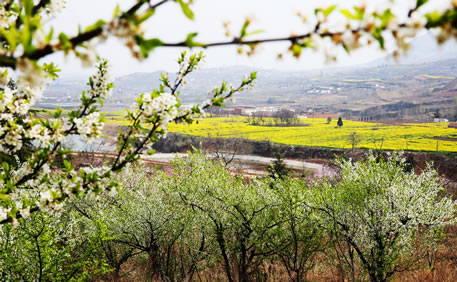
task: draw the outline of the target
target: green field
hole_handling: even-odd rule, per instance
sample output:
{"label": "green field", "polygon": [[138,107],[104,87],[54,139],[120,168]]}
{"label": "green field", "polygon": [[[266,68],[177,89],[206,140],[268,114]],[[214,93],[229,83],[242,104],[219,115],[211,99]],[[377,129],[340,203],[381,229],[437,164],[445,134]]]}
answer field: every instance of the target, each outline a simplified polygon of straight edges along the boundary
{"label": "green field", "polygon": [[[336,126],[336,119],[328,125],[326,119],[304,119],[300,121],[308,126],[292,127],[258,126],[248,124],[245,117],[231,117],[227,118],[206,118],[195,122],[191,125],[177,124],[171,123],[169,127],[169,132],[177,132],[189,135],[204,137],[219,137],[226,138],[239,137],[254,140],[286,144],[319,147],[348,149],[352,146],[349,136],[354,132],[361,138],[361,142],[357,145],[357,148],[394,150],[428,151],[457,152],[457,129],[449,128],[447,123],[388,124],[363,122],[344,120],[344,125],[340,128]],[[120,116],[106,114],[109,123],[125,124]]]}
{"label": "green field", "polygon": [[[436,151],[438,145],[438,151],[457,152],[457,129],[448,129],[446,123],[413,124],[391,125],[349,121],[345,121],[341,128],[336,127],[336,120],[328,125],[326,119],[310,119],[302,120],[310,126],[296,127],[273,127],[248,125],[243,118],[210,118],[199,121],[199,125],[170,125],[169,132],[178,132],[190,135],[206,137],[209,135],[213,136],[230,137],[237,136],[254,140],[267,140],[277,143],[318,147],[341,148],[351,148],[350,134],[355,132],[362,138],[358,147],[364,148],[377,149],[397,150]],[[455,141],[436,140],[435,138],[455,138]]]}
{"label": "green field", "polygon": [[[343,127],[336,127],[336,119],[327,125],[327,119],[300,119],[305,126],[284,127],[249,125],[245,117],[226,117],[222,118],[205,118],[189,125],[170,123],[168,131],[203,137],[214,137],[229,138],[238,137],[260,141],[270,141],[276,143],[317,147],[347,149],[353,147],[349,136],[355,132],[362,141],[355,147],[359,148],[393,150],[426,151],[457,152],[457,129],[448,128],[448,123],[431,123],[393,124],[364,122],[345,120]],[[103,113],[107,122],[123,125],[127,125],[123,117],[123,111]]]}

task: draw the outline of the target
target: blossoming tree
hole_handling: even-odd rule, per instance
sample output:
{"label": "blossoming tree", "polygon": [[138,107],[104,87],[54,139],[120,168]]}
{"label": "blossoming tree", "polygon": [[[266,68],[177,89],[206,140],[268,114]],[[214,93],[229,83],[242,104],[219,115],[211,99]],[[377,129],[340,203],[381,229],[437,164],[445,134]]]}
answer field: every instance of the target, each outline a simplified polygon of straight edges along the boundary
{"label": "blossoming tree", "polygon": [[[240,53],[252,54],[259,43],[289,41],[292,56],[299,57],[303,48],[325,48],[328,60],[336,59],[329,47],[342,47],[349,52],[360,47],[377,44],[379,48],[384,49],[386,38],[394,40],[400,49],[407,49],[408,40],[424,29],[440,29],[438,41],[442,42],[457,34],[457,2],[453,0],[441,11],[430,12],[434,6],[426,0],[416,0],[405,12],[394,13],[395,1],[385,1],[386,6],[380,9],[367,5],[359,5],[350,10],[344,9],[338,10],[337,5],[316,9],[308,30],[302,34],[273,38],[251,40],[251,22],[248,18],[237,35],[227,41],[203,43],[197,41],[197,33],[184,34],[181,42],[166,42],[158,38],[147,38],[142,27],[143,23],[153,16],[165,4],[177,4],[191,21],[194,17],[190,0],[138,0],[127,10],[116,9],[113,18],[109,21],[100,20],[72,35],[64,33],[54,34],[53,29],[44,27],[43,22],[64,8],[65,0],[2,0],[0,4],[0,64],[1,70],[0,115],[0,152],[13,157],[28,143],[37,147],[31,156],[15,165],[4,162],[0,174],[0,224],[11,223],[16,224],[18,219],[41,209],[59,210],[65,198],[87,193],[97,195],[104,190],[112,191],[116,184],[110,180],[110,174],[119,170],[138,158],[140,151],[166,133],[166,125],[173,120],[189,121],[202,115],[204,109],[211,106],[221,106],[227,98],[251,85],[255,79],[255,73],[247,77],[236,87],[230,87],[225,83],[213,91],[211,99],[190,109],[181,109],[178,90],[186,75],[193,71],[202,58],[201,54],[179,58],[180,68],[176,81],[171,82],[164,76],[160,89],[141,95],[134,109],[127,111],[126,118],[132,124],[127,132],[119,134],[117,156],[110,167],[86,168],[76,171],[66,160],[60,174],[49,174],[49,164],[55,155],[64,152],[61,145],[68,135],[77,134],[90,139],[100,136],[104,118],[99,112],[98,106],[110,95],[112,87],[107,62],[103,60],[99,62],[97,74],[89,79],[89,90],[81,95],[81,107],[64,116],[61,111],[56,111],[52,118],[44,119],[33,115],[29,112],[49,82],[57,77],[58,67],[52,63],[42,63],[42,59],[54,53],[73,54],[85,65],[94,65],[96,56],[93,47],[111,36],[123,41],[136,59],[146,58],[154,49],[169,47],[205,48],[226,45],[240,45]],[[332,19],[338,14],[344,15],[345,23],[335,25]]]}
{"label": "blossoming tree", "polygon": [[[442,196],[443,186],[438,180],[437,172],[429,166],[419,176],[412,172],[407,172],[406,159],[396,154],[385,161],[370,154],[366,160],[353,164],[351,160],[338,162],[341,172],[341,177],[338,181],[322,183],[321,188],[313,191],[315,203],[311,204],[312,208],[320,212],[323,225],[339,240],[347,244],[351,251],[355,252],[371,281],[386,281],[394,274],[403,270],[401,263],[412,250],[413,244],[418,236],[431,236],[435,232],[455,222],[455,210],[456,202],[450,198]],[[349,264],[353,262],[346,260]]]}

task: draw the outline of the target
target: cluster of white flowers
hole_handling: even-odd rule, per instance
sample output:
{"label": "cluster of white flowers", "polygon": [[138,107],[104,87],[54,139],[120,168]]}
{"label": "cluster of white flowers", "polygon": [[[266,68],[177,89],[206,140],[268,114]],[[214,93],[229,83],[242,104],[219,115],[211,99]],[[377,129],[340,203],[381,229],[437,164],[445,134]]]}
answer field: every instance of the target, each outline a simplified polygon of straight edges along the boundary
{"label": "cluster of white flowers", "polygon": [[56,194],[56,191],[47,190],[40,193],[40,198],[39,205],[40,209],[46,211],[50,211],[56,209],[61,209],[63,206],[63,204],[58,204],[54,201],[54,197],[53,194]]}
{"label": "cluster of white flowers", "polygon": [[[397,7],[393,1],[373,1],[373,3],[364,2],[363,4],[357,7],[357,11],[353,10],[345,10],[344,12],[347,18],[336,12],[338,8],[330,15],[326,16],[321,12],[317,14],[316,25],[317,23],[319,28],[317,34],[313,33],[311,38],[314,45],[318,47],[316,50],[322,50],[328,63],[336,60],[336,55],[335,47],[343,45],[346,51],[355,50],[361,47],[370,45],[374,42],[378,41],[382,47],[390,46],[396,44],[397,50],[393,53],[396,59],[399,55],[399,51],[407,52],[409,48],[409,44],[410,40],[418,35],[427,26],[427,20],[426,15],[430,10],[434,10],[431,1],[415,10],[409,10],[405,5],[401,8]],[[438,42],[441,43],[452,37],[457,37],[457,30],[450,24],[441,27],[441,32],[438,37]],[[446,10],[457,8],[457,0],[451,0]],[[321,34],[331,34],[331,42],[324,40],[326,38],[321,38]],[[329,7],[321,7],[320,10],[324,11]],[[405,12],[412,13],[406,16]],[[394,42],[390,41],[394,38]]]}
{"label": "cluster of white flowers", "polygon": [[0,5],[0,27],[3,28],[8,28],[16,21],[17,17],[17,13],[16,13],[12,11],[6,11],[4,6],[2,5]]}
{"label": "cluster of white flowers", "polygon": [[22,76],[20,76],[19,81],[19,85],[24,85],[24,87],[28,86],[34,89],[43,89],[45,85],[49,80],[45,72],[37,65],[32,61],[26,58],[19,58],[17,64],[18,70],[22,72]]}
{"label": "cluster of white flowers", "polygon": [[[51,138],[50,134],[46,130],[35,127],[32,132],[27,132],[27,127],[23,124],[19,124],[17,118],[19,116],[25,116],[33,105],[41,96],[43,90],[42,85],[34,88],[24,82],[14,87],[14,82],[9,78],[6,71],[0,70],[3,74],[3,88],[0,94],[0,135],[5,135],[5,137],[0,140],[0,151],[5,152],[15,152],[21,149],[23,140],[26,135],[30,138],[38,137],[38,131],[41,133],[40,138],[44,143],[48,143]],[[25,124],[30,123],[30,120],[26,119],[24,121]]]}
{"label": "cluster of white flowers", "polygon": [[66,1],[64,0],[51,0],[47,6],[46,7],[46,12],[51,15],[55,15],[58,14],[62,12],[66,5]]}
{"label": "cluster of white flowers", "polygon": [[93,67],[95,64],[97,60],[97,55],[96,53],[94,41],[92,40],[87,44],[85,52],[78,51],[80,52],[75,53],[79,58],[81,61],[83,67]]}
{"label": "cluster of white flowers", "polygon": [[159,118],[160,126],[166,133],[168,124],[178,115],[178,110],[176,106],[178,102],[175,96],[169,93],[161,93],[159,96],[152,98],[152,94],[150,95],[143,95],[143,101],[142,108],[136,110],[141,110],[143,114],[143,119],[151,119],[157,115]]}
{"label": "cluster of white flowers", "polygon": [[11,209],[1,208],[0,206],[0,221],[6,220],[8,217],[8,215]]}
{"label": "cluster of white flowers", "polygon": [[51,130],[45,126],[40,123],[33,125],[27,133],[28,137],[39,142],[40,146],[44,147],[48,147],[53,143],[62,142],[65,140],[65,136],[63,133],[63,129],[60,122],[57,120],[50,120],[51,127],[54,130]]}
{"label": "cluster of white flowers", "polygon": [[18,169],[15,170],[12,174],[12,180],[14,180],[16,181],[23,178],[24,176],[28,175],[33,172],[33,170],[28,162],[27,162],[20,164]]}
{"label": "cluster of white flowers", "polygon": [[28,133],[30,138],[37,140],[43,146],[49,146],[50,142],[52,137],[51,138],[50,132],[47,128],[40,124],[35,124]]}
{"label": "cluster of white flowers", "polygon": [[6,124],[6,128],[2,126],[2,130],[0,131],[5,131],[6,133],[5,137],[2,139],[0,139],[0,152],[4,152],[6,153],[19,151],[22,148],[23,144],[23,138],[24,128],[20,125],[16,124],[13,122],[7,122]]}
{"label": "cluster of white flowers", "polygon": [[125,46],[129,48],[132,54],[135,58],[140,60],[144,59],[141,53],[139,48],[136,43],[135,38],[137,36],[143,36],[144,32],[140,25],[136,25],[131,21],[121,18],[117,18],[110,22],[107,26],[105,30],[107,34],[111,34],[117,37],[122,40],[125,44]]}
{"label": "cluster of white flowers", "polygon": [[[31,75],[32,79],[23,79],[17,85],[7,77],[7,72],[2,72],[1,81],[4,86],[0,94],[0,132],[2,136],[0,140],[0,150],[7,153],[11,154],[21,149],[23,144],[24,140],[32,140],[34,145],[45,147],[64,141],[67,132],[73,125],[75,129],[81,136],[92,138],[101,135],[103,127],[102,117],[99,112],[91,112],[80,117],[71,119],[63,117],[43,119],[27,115],[31,106],[41,95],[42,87],[31,88],[26,81],[35,81],[35,86],[43,84],[36,81],[39,77],[38,73]],[[95,197],[101,191],[110,186],[110,179],[103,179],[104,175],[109,169],[105,168],[97,169],[85,169],[84,172],[98,175],[85,179],[74,170],[63,172],[52,173],[48,165],[42,163],[43,157],[39,152],[31,156],[25,163],[20,164],[18,160],[18,168],[12,170],[6,179],[14,184],[20,182],[22,187],[34,189],[17,189],[9,193],[12,207],[16,206],[19,216],[27,217],[35,205],[41,209],[58,213],[62,208],[64,199],[80,193],[89,193]],[[111,85],[107,62],[103,61],[98,68],[98,73],[91,78],[90,84],[91,88],[88,94],[91,103],[98,98],[105,99],[111,94]],[[20,191],[36,191],[29,197],[38,199],[35,204],[22,203],[24,194]],[[33,73],[36,69],[33,62],[23,60],[23,71],[29,71]],[[10,218],[10,223],[17,224],[17,214],[15,218]],[[4,180],[0,184],[0,190],[5,184]],[[82,190],[83,184],[88,185],[87,189]],[[7,214],[2,219],[7,219]],[[63,178],[62,173],[67,174]]]}
{"label": "cluster of white flowers", "polygon": [[102,133],[103,128],[104,124],[101,120],[101,116],[99,112],[95,112],[81,118],[75,118],[73,121],[77,127],[77,131],[79,134],[88,138],[94,138],[100,136]]}
{"label": "cluster of white flowers", "polygon": [[88,92],[88,98],[92,98],[97,97],[95,98],[101,97],[99,98],[105,99],[111,96],[112,94],[112,79],[110,73],[110,66],[107,62],[104,67],[100,68],[98,68],[97,73],[92,76],[91,79],[93,81],[93,85],[89,91]]}
{"label": "cluster of white flowers", "polygon": [[395,243],[399,250],[409,249],[412,242],[411,238],[419,226],[427,226],[431,229],[443,227],[455,221],[455,219],[450,220],[453,216],[456,203],[450,198],[440,196],[444,186],[437,180],[437,173],[430,166],[418,176],[414,172],[405,173],[402,166],[405,162],[404,158],[398,155],[394,155],[385,163],[377,163],[375,156],[371,154],[368,158],[367,164],[353,163],[349,160],[338,163],[343,172],[342,178],[335,188],[339,189],[337,193],[350,193],[354,195],[354,200],[348,200],[335,209],[338,220],[351,228],[348,234],[355,243],[367,250],[375,248],[377,243],[375,239],[381,233],[383,238],[393,238],[392,234],[399,234]]}
{"label": "cluster of white flowers", "polygon": [[90,174],[96,173],[100,175],[101,175],[109,171],[110,169],[110,168],[106,166],[103,166],[99,167],[85,167],[80,169],[83,171],[85,172],[83,173]]}

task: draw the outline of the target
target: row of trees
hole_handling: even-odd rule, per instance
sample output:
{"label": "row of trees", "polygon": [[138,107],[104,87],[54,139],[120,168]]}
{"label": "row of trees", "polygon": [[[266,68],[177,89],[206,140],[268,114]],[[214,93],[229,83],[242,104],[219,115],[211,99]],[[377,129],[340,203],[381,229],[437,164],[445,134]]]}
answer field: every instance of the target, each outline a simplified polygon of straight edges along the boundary
{"label": "row of trees", "polygon": [[[203,55],[180,56],[177,79],[171,82],[165,74],[159,88],[139,95],[134,107],[126,112],[127,130],[119,133],[115,159],[106,166],[76,168],[65,158],[70,154],[61,145],[69,135],[79,135],[90,140],[101,136],[104,120],[99,108],[113,91],[108,61],[99,61],[96,74],[89,78],[88,90],[81,95],[81,105],[67,114],[57,109],[50,118],[34,115],[32,107],[60,70],[56,64],[42,62],[52,54],[74,55],[85,65],[94,65],[97,58],[94,47],[110,38],[117,38],[130,50],[133,58],[144,59],[155,49],[169,47],[204,48],[225,45],[239,45],[241,53],[252,54],[259,43],[281,41],[290,42],[289,52],[299,58],[303,49],[314,47],[330,51],[342,46],[347,52],[376,43],[381,49],[385,49],[385,38],[392,37],[400,49],[408,49],[408,40],[424,29],[436,28],[441,31],[438,41],[442,42],[456,35],[457,5],[453,2],[439,12],[431,12],[426,0],[419,0],[406,11],[397,12],[392,1],[382,11],[361,5],[339,11],[347,22],[333,29],[331,22],[337,12],[337,5],[316,9],[312,28],[303,34],[251,40],[251,21],[247,20],[236,35],[224,42],[197,42],[197,32],[183,34],[181,42],[166,42],[158,38],[148,38],[142,26],[166,4],[176,5],[190,21],[195,18],[190,0],[134,1],[128,9],[116,8],[111,19],[98,20],[89,26],[77,28],[77,34],[55,33],[48,21],[65,6],[62,0],[7,0],[0,3],[0,84],[0,151],[7,159],[0,169],[0,270],[1,280],[10,281],[86,280],[93,275],[113,269],[120,275],[124,266],[133,259],[146,260],[151,277],[174,280],[201,274],[203,270],[223,266],[227,280],[251,279],[265,260],[282,261],[293,279],[300,280],[306,268],[309,256],[314,254],[313,243],[308,251],[306,244],[320,238],[333,238],[346,244],[350,262],[359,261],[373,281],[385,280],[397,270],[398,261],[409,250],[411,239],[419,231],[434,231],[453,221],[443,221],[452,216],[453,203],[437,196],[442,187],[435,183],[433,172],[417,177],[411,174],[402,174],[389,162],[387,166],[359,165],[371,169],[361,172],[357,167],[346,170],[348,187],[360,187],[355,198],[348,189],[333,182],[310,187],[292,180],[271,185],[260,180],[245,183],[220,167],[198,157],[177,164],[172,176],[122,171],[138,158],[141,151],[166,135],[168,124],[174,120],[188,122],[203,115],[204,110],[211,106],[221,106],[233,95],[252,85],[256,77],[255,73],[246,77],[235,88],[223,83],[212,91],[210,100],[189,109],[182,108],[179,99],[179,90],[187,75],[196,69]],[[379,181],[370,184],[353,173],[364,173]],[[394,186],[380,186],[380,176],[386,175]],[[326,52],[327,59],[334,60],[333,52]],[[356,214],[345,207],[358,207]],[[322,43],[329,43],[332,47],[324,49]],[[356,184],[351,185],[349,179],[357,179]]]}
{"label": "row of trees", "polygon": [[[364,162],[339,161],[340,174],[338,179],[308,183],[298,179],[279,177],[247,180],[227,170],[224,163],[211,161],[197,151],[186,158],[174,160],[172,169],[163,172],[140,166],[131,168],[118,176],[122,186],[98,199],[88,196],[73,199],[65,204],[59,216],[40,211],[25,219],[19,228],[8,227],[0,234],[0,280],[14,280],[37,281],[85,279],[110,272],[115,280],[129,274],[130,270],[136,273],[135,279],[178,281],[204,277],[210,280],[246,281],[278,278],[268,271],[268,264],[284,268],[291,281],[304,281],[309,270],[313,269],[317,261],[335,261],[343,279],[357,280],[368,278],[372,281],[384,281],[414,264],[420,267],[423,256],[435,251],[443,235],[444,227],[454,223],[455,202],[442,195],[443,187],[438,180],[436,172],[429,167],[420,175],[405,171],[405,161],[396,154],[386,161],[369,154]],[[216,269],[224,269],[218,275]]]}
{"label": "row of trees", "polygon": [[[288,50],[294,57],[300,57],[304,48],[317,48],[325,51],[327,61],[335,61],[334,49],[341,48],[348,51],[375,44],[385,50],[386,38],[391,38],[401,50],[408,50],[408,40],[424,29],[438,29],[440,33],[437,39],[441,43],[456,35],[457,25],[457,4],[453,1],[439,11],[435,11],[431,1],[418,0],[406,9],[395,9],[395,3],[388,0],[382,9],[362,4],[349,9],[337,9],[337,5],[316,8],[309,24],[310,29],[302,34],[251,40],[249,36],[259,33],[251,29],[252,20],[248,19],[242,24],[239,33],[228,33],[231,38],[226,41],[202,43],[197,41],[198,32],[185,33],[180,42],[167,42],[159,38],[148,38],[144,30],[144,24],[166,4],[175,4],[189,20],[193,20],[192,1],[178,0],[145,1],[137,0],[127,9],[116,8],[111,19],[98,20],[89,26],[78,28],[77,34],[55,33],[53,27],[47,24],[52,17],[64,8],[65,0],[7,0],[0,3],[0,65],[1,69],[0,122],[0,153],[7,157],[19,156],[19,163],[3,162],[0,171],[0,224],[18,225],[20,219],[40,210],[60,210],[63,202],[69,198],[86,194],[97,195],[104,191],[111,191],[117,184],[111,181],[113,173],[117,173],[130,163],[138,159],[138,153],[166,134],[168,123],[175,120],[189,122],[203,114],[203,110],[211,106],[222,106],[226,99],[250,86],[255,79],[255,72],[247,77],[236,87],[230,87],[225,82],[211,92],[211,99],[188,109],[180,108],[179,89],[186,76],[194,70],[202,59],[202,55],[182,56],[179,60],[180,69],[175,81],[171,81],[164,74],[161,86],[147,94],[141,94],[133,108],[126,112],[126,118],[131,125],[126,133],[121,132],[118,137],[117,157],[112,166],[94,169],[89,167],[78,171],[67,161],[57,168],[60,173],[49,174],[54,157],[68,154],[62,146],[63,141],[71,134],[82,136],[89,139],[100,137],[103,127],[103,118],[98,109],[110,95],[113,87],[107,62],[102,60],[98,65],[97,74],[89,78],[89,89],[81,95],[81,106],[65,115],[59,110],[53,113],[51,118],[43,118],[32,115],[32,106],[39,100],[44,89],[57,77],[60,70],[56,64],[42,62],[45,58],[53,54],[74,55],[86,66],[95,64],[97,58],[94,47],[110,38],[117,38],[129,49],[133,57],[140,60],[148,57],[151,52],[159,48],[171,47],[204,48],[227,45],[240,45],[240,53],[253,54],[259,43],[284,41],[290,43]],[[29,154],[24,154],[30,144],[39,145]],[[39,204],[28,199],[40,194]],[[344,23],[335,25],[342,16]]]}
{"label": "row of trees", "polygon": [[273,112],[258,111],[251,114],[247,116],[246,120],[248,124],[253,125],[259,125],[266,126],[264,125],[273,126],[287,126],[298,125],[300,122],[300,120],[296,113],[293,111],[285,109],[279,109]]}

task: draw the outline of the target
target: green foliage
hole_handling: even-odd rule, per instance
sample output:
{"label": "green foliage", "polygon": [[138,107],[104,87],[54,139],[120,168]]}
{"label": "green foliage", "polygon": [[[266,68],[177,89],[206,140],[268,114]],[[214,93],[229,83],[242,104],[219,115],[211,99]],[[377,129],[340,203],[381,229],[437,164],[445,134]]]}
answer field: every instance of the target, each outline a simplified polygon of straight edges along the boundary
{"label": "green foliage", "polygon": [[[0,276],[3,280],[39,280],[40,270],[43,280],[88,280],[92,276],[110,271],[114,280],[141,266],[147,274],[143,279],[180,281],[189,279],[216,268],[223,269],[227,280],[248,280],[264,276],[262,265],[266,262],[283,265],[292,281],[304,281],[307,272],[315,267],[315,256],[321,251],[331,259],[330,247],[352,253],[354,261],[359,262],[373,281],[383,281],[394,273],[399,262],[408,259],[420,231],[422,246],[431,250],[438,247],[445,226],[454,222],[453,216],[455,203],[440,196],[443,188],[436,180],[436,172],[429,169],[419,176],[406,171],[407,162],[396,156],[386,161],[370,156],[364,162],[352,164],[348,161],[340,161],[341,174],[339,179],[308,183],[291,177],[252,179],[248,181],[227,169],[223,163],[210,160],[197,151],[184,158],[177,158],[173,163],[173,167],[164,172],[137,165],[117,176],[122,185],[97,199],[90,195],[72,199],[59,217],[41,212],[24,219],[17,229],[5,224],[1,237]],[[357,273],[362,280],[366,273]]]}
{"label": "green foliage", "polygon": [[341,9],[340,12],[347,18],[351,20],[356,20],[360,21],[363,20],[365,14],[364,10],[358,7],[353,7],[353,12],[347,9]]}
{"label": "green foliage", "polygon": [[[1,137],[0,204],[0,280],[91,280],[95,274],[107,272],[105,259],[118,275],[122,265],[134,257],[144,257],[150,262],[147,280],[191,280],[199,270],[222,266],[229,281],[246,281],[261,276],[259,269],[265,260],[281,260],[293,280],[301,280],[312,265],[311,260],[316,252],[323,249],[319,237],[327,235],[344,242],[355,251],[373,281],[384,281],[394,273],[397,261],[408,252],[420,226],[433,234],[454,220],[444,221],[453,216],[455,203],[439,196],[443,188],[435,181],[437,174],[428,169],[420,176],[404,172],[405,168],[401,161],[376,162],[371,156],[366,162],[354,165],[341,161],[341,181],[325,183],[318,189],[287,178],[284,164],[279,155],[270,170],[277,179],[255,179],[248,182],[226,170],[224,165],[214,163],[197,153],[174,163],[172,176],[138,170],[115,177],[111,172],[119,172],[128,164],[138,159],[140,151],[166,134],[168,122],[180,120],[190,123],[210,106],[223,106],[228,98],[252,85],[256,78],[256,72],[246,77],[237,88],[223,83],[211,92],[212,96],[207,103],[183,110],[178,99],[180,86],[203,58],[202,54],[180,57],[177,79],[171,83],[164,74],[160,88],[138,97],[136,109],[127,111],[128,132],[118,134],[117,154],[110,167],[75,169],[69,161],[61,159],[56,164],[61,172],[49,173],[54,155],[69,153],[61,148],[63,140],[71,134],[92,138],[100,136],[104,119],[97,109],[111,93],[112,86],[107,73],[107,61],[101,60],[96,75],[89,79],[89,90],[81,94],[81,106],[64,117],[61,111],[56,111],[52,119],[33,117],[30,108],[39,96],[48,78],[55,79],[60,70],[54,63],[39,63],[42,59],[54,53],[74,54],[85,64],[92,65],[96,55],[88,42],[117,36],[138,60],[145,58],[158,47],[205,47],[235,44],[248,47],[251,55],[260,42],[288,41],[293,56],[300,57],[304,48],[313,48],[322,38],[330,38],[335,47],[342,46],[348,52],[376,39],[381,48],[385,47],[384,35],[390,33],[400,48],[407,50],[406,41],[423,29],[440,28],[439,43],[455,35],[457,16],[456,4],[440,12],[432,11],[423,17],[417,12],[429,1],[420,0],[404,15],[394,15],[391,9],[369,15],[364,6],[341,10],[347,21],[344,29],[336,31],[325,28],[337,6],[316,9],[317,23],[309,33],[270,39],[250,40],[245,38],[262,31],[248,31],[252,20],[245,20],[238,37],[225,42],[202,43],[195,40],[199,32],[188,33],[179,43],[167,43],[158,38],[145,39],[141,25],[155,14],[156,8],[168,2],[177,2],[185,16],[193,21],[192,0],[156,1],[137,0],[128,10],[123,11],[117,6],[112,21],[99,20],[85,28],[80,27],[77,35],[54,34],[54,29],[44,24],[47,18],[63,1],[10,0],[2,2],[0,66],[14,69],[22,84],[12,87],[6,71],[2,71],[2,90],[0,96],[2,108]],[[72,205],[61,212],[66,198],[72,198]],[[115,180],[124,180],[124,186],[116,192]],[[40,145],[30,151],[27,145],[36,140]],[[106,196],[97,202],[94,198],[100,194]],[[329,60],[337,59],[331,54],[326,54]],[[10,157],[19,155],[14,164]],[[394,23],[398,19],[404,19],[404,23]],[[337,126],[344,125],[340,117]],[[320,226],[328,228],[326,235]]]}
{"label": "green foliage", "polygon": [[182,11],[187,18],[191,20],[194,20],[195,18],[193,11],[190,8],[188,3],[187,3],[182,0],[176,0],[176,2],[178,2],[182,10]]}
{"label": "green foliage", "polygon": [[319,226],[315,211],[307,206],[309,202],[306,191],[314,189],[311,185],[299,180],[288,178],[275,180],[273,188],[277,198],[280,212],[279,216],[283,221],[275,230],[275,232],[268,242],[272,247],[274,251],[274,258],[279,259],[286,269],[289,276],[292,281],[302,281],[306,278],[306,273],[315,267],[314,259],[317,254],[326,250],[329,246],[324,240],[325,233],[323,228]]}
{"label": "green foliage", "polygon": [[290,175],[290,170],[287,166],[280,151],[279,152],[279,149],[275,150],[274,155],[276,159],[272,161],[272,162],[268,167],[268,172],[270,177],[274,179],[281,179],[286,177]]}
{"label": "green foliage", "polygon": [[343,122],[341,117],[339,117],[337,123],[337,124],[339,127],[343,126]]}
{"label": "green foliage", "polygon": [[148,279],[175,280],[191,279],[198,272],[220,266],[224,268],[227,279],[233,281],[237,276],[249,280],[256,275],[262,275],[260,267],[265,260],[285,260],[285,266],[289,269],[291,277],[302,277],[313,265],[311,261],[314,255],[321,249],[321,230],[313,220],[313,211],[304,206],[303,182],[287,179],[275,181],[275,189],[270,189],[271,180],[267,179],[245,182],[242,177],[235,175],[221,163],[211,161],[197,151],[183,159],[176,159],[173,164],[173,169],[165,173],[142,167],[136,167],[120,176],[123,182],[116,195],[112,193],[96,201],[87,198],[73,201],[72,204],[81,215],[80,222],[82,226],[96,226],[100,224],[106,227],[108,239],[102,241],[103,256],[112,269],[116,277],[123,275],[121,266],[128,262],[133,266],[143,260],[149,261]]}
{"label": "green foliage", "polygon": [[101,243],[105,238],[106,234],[103,226],[98,226],[92,231],[76,224],[74,216],[67,210],[58,217],[44,213],[35,213],[26,219],[21,219],[20,227],[4,226],[0,235],[0,280],[5,281],[75,281],[88,280],[97,275],[108,272],[104,261],[96,257]]}

